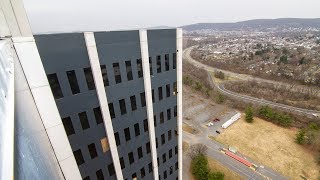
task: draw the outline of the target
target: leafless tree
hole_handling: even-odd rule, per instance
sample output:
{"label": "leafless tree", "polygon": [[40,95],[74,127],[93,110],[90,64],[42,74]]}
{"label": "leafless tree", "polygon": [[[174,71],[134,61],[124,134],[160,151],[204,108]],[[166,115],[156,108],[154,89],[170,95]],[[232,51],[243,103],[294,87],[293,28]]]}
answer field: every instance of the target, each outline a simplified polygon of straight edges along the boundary
{"label": "leafless tree", "polygon": [[189,150],[188,154],[191,159],[195,158],[196,157],[201,154],[205,154],[203,155],[207,154],[207,149],[208,149],[206,145],[198,143],[199,144],[195,144],[190,147]]}

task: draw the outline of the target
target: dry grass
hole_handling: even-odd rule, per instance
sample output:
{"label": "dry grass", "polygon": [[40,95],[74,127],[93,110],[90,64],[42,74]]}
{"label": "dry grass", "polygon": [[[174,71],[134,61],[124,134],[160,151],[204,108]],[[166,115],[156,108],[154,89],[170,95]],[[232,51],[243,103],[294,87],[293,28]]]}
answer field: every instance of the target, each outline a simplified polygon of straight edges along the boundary
{"label": "dry grass", "polygon": [[218,171],[224,173],[225,177],[224,180],[237,180],[244,179],[244,178],[224,166],[217,161],[211,158],[208,158],[208,162],[210,169],[214,171]]}
{"label": "dry grass", "polygon": [[301,175],[309,179],[317,179],[319,175],[319,171],[320,167],[315,163],[315,154],[309,151],[303,147],[295,143],[294,140],[297,129],[288,129],[277,126],[271,123],[255,117],[253,124],[246,123],[244,119],[242,118],[223,132],[223,133],[216,138],[220,142],[237,148],[242,153],[256,160],[293,179],[300,179],[299,175]]}
{"label": "dry grass", "polygon": [[184,129],[182,130],[192,134],[198,134],[198,131],[187,124],[185,123],[183,123],[182,129]]}

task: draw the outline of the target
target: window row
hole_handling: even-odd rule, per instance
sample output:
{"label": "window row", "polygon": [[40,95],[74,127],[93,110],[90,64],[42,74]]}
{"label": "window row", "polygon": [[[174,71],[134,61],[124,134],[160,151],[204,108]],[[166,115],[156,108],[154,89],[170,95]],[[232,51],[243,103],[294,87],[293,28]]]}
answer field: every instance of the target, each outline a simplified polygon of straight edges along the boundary
{"label": "window row", "polygon": [[[165,138],[166,134],[166,133],[163,133],[160,137],[161,141],[161,145],[164,145],[166,142],[166,136]],[[172,140],[172,130],[169,130],[167,133],[167,135],[168,139],[167,140],[168,142]],[[158,141],[158,137],[156,137],[156,147],[157,149],[159,145]],[[175,131],[175,137],[177,137],[177,134],[178,136],[176,129]]]}
{"label": "window row", "polygon": [[[48,74],[47,77],[53,94],[55,99],[63,98],[64,97],[58,77],[56,73]],[[73,95],[80,93],[80,89],[79,87],[77,75],[74,69],[69,71],[66,71],[66,75],[68,80],[69,86]],[[85,78],[88,90],[92,90],[95,89],[95,85],[91,67],[82,68]],[[114,63],[112,64],[115,83],[118,84],[122,82],[123,76],[121,78],[120,63]],[[127,81],[133,80],[133,72],[131,64],[131,61],[125,61],[126,75]],[[104,86],[109,86],[109,79],[107,70],[106,65],[100,65]],[[137,77],[142,79],[143,75],[142,62],[140,58],[136,60],[137,70]],[[161,62],[161,55],[157,55],[156,58],[157,69],[157,73],[162,73]],[[169,58],[169,54],[165,54],[164,58],[165,62],[165,71],[169,71],[170,67]],[[173,53],[173,65],[172,69],[176,69],[176,53]],[[152,58],[153,57],[149,57],[150,70],[150,74],[153,75]]]}
{"label": "window row", "polygon": [[[154,117],[154,127],[158,127],[157,126],[158,123],[163,124],[165,121],[165,116],[167,121],[168,121],[172,119],[172,111],[171,111],[172,109],[170,108],[168,109],[164,112],[160,112],[159,115],[159,120],[157,120],[157,116],[155,114]],[[173,116],[176,117],[177,115],[177,107],[176,105],[173,109]],[[166,116],[164,115],[166,112]]]}
{"label": "window row", "polygon": [[[82,151],[83,150],[79,149],[75,151],[73,151],[73,153],[75,158],[78,166],[85,163],[85,162]],[[97,149],[96,148],[96,144],[94,143],[90,143],[92,144],[87,145],[87,149],[89,153],[91,159],[98,157]],[[107,152],[109,149],[109,145],[108,141],[106,137],[103,137],[100,141],[101,145],[101,149],[103,153]]]}
{"label": "window row", "polygon": [[[126,105],[130,100],[130,105],[129,110],[130,108],[132,112],[133,111],[137,110],[137,99],[136,95],[133,95],[129,97],[129,100],[125,99],[122,99],[118,100],[119,108],[121,115],[127,114],[128,110],[127,109],[127,105]],[[141,107],[145,107],[146,105],[146,103],[145,92],[142,92],[139,94],[140,98],[139,97]],[[110,115],[112,119],[117,117],[116,116],[114,106],[114,104],[113,103],[109,103],[109,109]],[[160,102],[163,98],[163,92],[162,87],[158,87],[158,99]],[[170,84],[168,84],[164,87],[166,87],[166,97],[170,97],[171,92],[170,88]],[[154,103],[155,101],[155,92],[153,88],[152,90],[152,99]],[[176,92],[176,83],[174,83],[173,86],[173,93],[175,96]]]}
{"label": "window row", "polygon": [[[135,123],[133,127],[133,130],[129,130],[132,128],[128,127],[124,129],[123,128],[123,132],[125,139],[126,142],[130,141],[132,137],[138,137],[141,133],[142,132],[148,132],[149,129],[148,124],[148,119],[144,119],[143,122],[143,128],[139,123]],[[121,142],[119,132],[114,132],[115,140],[117,146],[121,145]],[[164,123],[164,114],[162,111],[159,115],[160,119],[160,124]],[[167,109],[167,120],[170,120],[171,118],[171,109]],[[172,132],[170,129],[168,132],[168,141],[170,141],[172,137]],[[177,115],[177,106],[175,106],[174,109],[174,117],[178,116]],[[155,114],[154,117],[154,126],[157,126],[157,119]],[[175,135],[177,135],[177,133],[175,130]]]}
{"label": "window row", "polygon": [[[73,122],[78,122],[76,121],[72,121],[70,116],[62,118],[62,120],[67,136],[69,136],[76,133],[75,132]],[[81,125],[82,130],[86,130],[86,129],[90,128],[89,120],[88,119],[87,112],[85,111],[77,114],[78,118]],[[92,110],[94,114],[95,120],[97,125],[103,123],[103,118],[102,116],[100,107],[95,107],[97,108],[93,108]]]}

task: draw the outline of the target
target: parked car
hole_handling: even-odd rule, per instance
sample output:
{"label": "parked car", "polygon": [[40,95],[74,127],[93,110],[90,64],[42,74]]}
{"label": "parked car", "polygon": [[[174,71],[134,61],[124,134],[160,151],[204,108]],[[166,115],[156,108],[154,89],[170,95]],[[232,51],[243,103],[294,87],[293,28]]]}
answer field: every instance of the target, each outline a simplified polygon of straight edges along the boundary
{"label": "parked car", "polygon": [[216,133],[220,134],[221,132],[217,130],[216,129]]}

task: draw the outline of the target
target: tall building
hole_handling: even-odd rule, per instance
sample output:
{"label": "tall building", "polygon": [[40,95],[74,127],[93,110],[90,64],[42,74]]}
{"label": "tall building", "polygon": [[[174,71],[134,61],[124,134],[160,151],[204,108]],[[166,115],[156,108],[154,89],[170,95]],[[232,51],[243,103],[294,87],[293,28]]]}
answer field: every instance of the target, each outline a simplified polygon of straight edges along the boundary
{"label": "tall building", "polygon": [[[103,32],[93,32],[32,35],[21,1],[17,0],[13,4],[8,0],[3,0],[1,5],[0,18],[4,19],[4,28],[0,29],[0,36],[5,38],[7,42],[12,45],[11,56],[14,60],[15,66],[15,148],[14,159],[17,164],[13,171],[16,178],[28,178],[35,177],[40,179],[47,176],[56,179],[162,179],[182,179],[182,29],[142,30]],[[7,11],[9,7],[14,10]]]}

